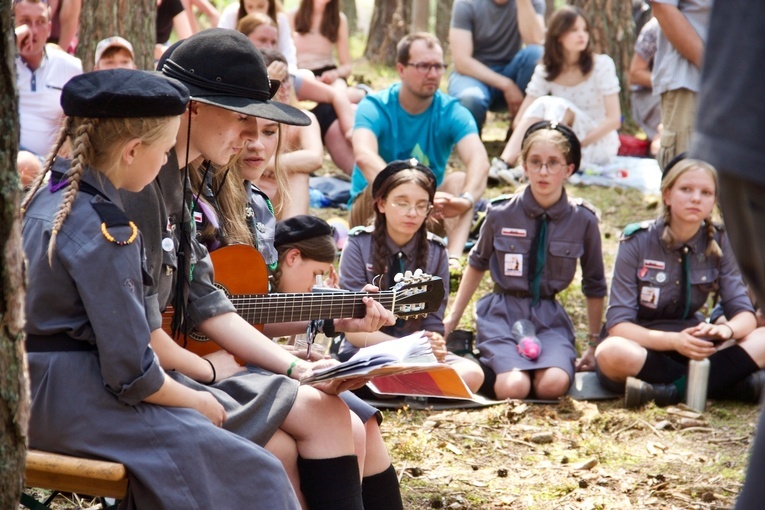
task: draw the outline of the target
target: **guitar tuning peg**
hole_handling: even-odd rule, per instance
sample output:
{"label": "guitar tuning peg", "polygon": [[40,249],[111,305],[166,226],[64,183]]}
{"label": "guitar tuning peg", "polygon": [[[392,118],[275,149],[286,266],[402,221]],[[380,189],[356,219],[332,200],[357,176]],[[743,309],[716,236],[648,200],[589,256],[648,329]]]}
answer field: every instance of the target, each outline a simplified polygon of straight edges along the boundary
{"label": "guitar tuning peg", "polygon": [[397,283],[401,282],[404,278],[404,275],[401,273],[397,273],[394,277],[394,282]]}
{"label": "guitar tuning peg", "polygon": [[419,279],[423,274],[423,273],[422,269],[418,268],[417,268],[414,273],[414,277]]}
{"label": "guitar tuning peg", "polygon": [[411,270],[406,270],[405,274],[404,272],[404,276],[406,279],[410,279],[412,278],[412,274]]}

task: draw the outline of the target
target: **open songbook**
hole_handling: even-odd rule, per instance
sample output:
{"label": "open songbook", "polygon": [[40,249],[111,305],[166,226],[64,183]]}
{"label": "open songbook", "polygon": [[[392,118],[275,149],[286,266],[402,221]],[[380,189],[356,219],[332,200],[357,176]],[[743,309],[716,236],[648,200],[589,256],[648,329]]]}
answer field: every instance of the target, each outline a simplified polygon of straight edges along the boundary
{"label": "open songbook", "polygon": [[432,351],[429,339],[421,331],[411,335],[360,349],[354,356],[347,361],[328,368],[317,370],[310,376],[301,380],[301,384],[314,384],[336,379],[347,379],[359,377],[370,379],[368,384],[374,393],[383,394],[472,399],[473,395],[453,368],[443,363],[439,363]]}

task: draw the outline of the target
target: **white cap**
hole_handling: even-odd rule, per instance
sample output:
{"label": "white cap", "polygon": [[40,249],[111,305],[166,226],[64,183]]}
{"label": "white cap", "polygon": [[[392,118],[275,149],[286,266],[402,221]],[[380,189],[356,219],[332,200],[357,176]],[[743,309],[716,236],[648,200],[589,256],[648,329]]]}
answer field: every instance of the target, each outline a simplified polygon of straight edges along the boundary
{"label": "white cap", "polygon": [[117,36],[113,36],[102,40],[97,45],[95,55],[95,64],[97,65],[103,54],[106,50],[112,47],[120,47],[126,49],[134,60],[135,57],[133,47],[131,43],[122,37]]}

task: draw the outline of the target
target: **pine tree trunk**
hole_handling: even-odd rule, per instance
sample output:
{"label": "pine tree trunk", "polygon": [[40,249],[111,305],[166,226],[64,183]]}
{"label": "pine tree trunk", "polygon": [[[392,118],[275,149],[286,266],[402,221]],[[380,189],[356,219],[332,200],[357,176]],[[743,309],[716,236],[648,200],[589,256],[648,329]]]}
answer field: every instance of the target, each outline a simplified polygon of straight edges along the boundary
{"label": "pine tree trunk", "polygon": [[0,510],[16,510],[23,486],[29,405],[28,377],[25,363],[23,321],[24,284],[23,278],[19,212],[20,187],[16,164],[16,156],[18,152],[18,101],[14,60],[16,53],[12,17],[6,14],[12,12],[12,0],[0,0],[0,12],[6,13],[0,23],[0,146],[0,255],[0,347],[0,475]]}
{"label": "pine tree trunk", "polygon": [[79,40],[77,51],[77,56],[82,59],[84,71],[90,71],[94,65],[95,48],[99,40],[115,35],[119,35],[131,42],[134,48],[136,65],[140,69],[150,70],[154,68],[154,59],[156,11],[156,0],[83,0],[82,10],[80,19]]}
{"label": "pine tree trunk", "polygon": [[411,0],[412,8],[411,32],[429,32],[430,7],[430,0]]}
{"label": "pine tree trunk", "polygon": [[590,23],[590,34],[595,52],[608,54],[614,61],[618,78],[621,86],[620,97],[621,111],[626,123],[631,123],[631,106],[629,85],[627,79],[635,37],[632,20],[631,2],[620,0],[574,0],[569,3],[581,7]]}
{"label": "pine tree trunk", "polygon": [[384,65],[393,66],[396,60],[396,45],[401,38],[408,33],[411,16],[411,2],[407,0],[377,0],[375,2],[364,57],[371,62]]}
{"label": "pine tree trunk", "polygon": [[341,10],[346,16],[348,20],[349,30],[350,34],[354,34],[358,28],[358,17],[357,8],[355,0],[341,0]]}
{"label": "pine tree trunk", "polygon": [[453,0],[437,0],[436,5],[436,25],[435,32],[437,37],[441,42],[442,47],[444,51],[444,56],[449,55],[448,36],[452,10]]}

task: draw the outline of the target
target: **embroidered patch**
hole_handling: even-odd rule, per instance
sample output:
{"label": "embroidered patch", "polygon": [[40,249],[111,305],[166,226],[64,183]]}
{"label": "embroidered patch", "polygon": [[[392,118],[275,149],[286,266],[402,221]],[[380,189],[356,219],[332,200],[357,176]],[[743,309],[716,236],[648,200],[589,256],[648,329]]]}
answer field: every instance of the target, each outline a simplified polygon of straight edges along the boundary
{"label": "embroidered patch", "polygon": [[645,259],[643,263],[644,267],[661,270],[665,269],[665,262],[661,261],[646,259]]}
{"label": "embroidered patch", "polygon": [[507,236],[520,237],[527,237],[527,232],[525,229],[511,228],[501,228],[501,235]]}
{"label": "embroidered patch", "polygon": [[648,271],[648,268],[644,266],[640,268],[638,272],[638,276],[639,278],[643,278],[647,275]]}
{"label": "embroidered patch", "polygon": [[193,216],[195,224],[196,223],[201,223],[203,220],[203,215],[201,211],[194,211]]}
{"label": "embroidered patch", "polygon": [[504,275],[508,276],[519,277],[523,275],[523,254],[516,254],[509,253],[505,254],[504,267]]}
{"label": "embroidered patch", "polygon": [[656,276],[656,281],[659,283],[663,283],[667,280],[667,276],[665,272],[659,272]]}
{"label": "embroidered patch", "polygon": [[367,271],[372,272],[373,270],[373,264],[369,263],[367,263],[366,266]]}
{"label": "embroidered patch", "polygon": [[641,289],[640,304],[648,308],[655,309],[657,308],[659,298],[660,294],[660,289],[655,287],[646,286]]}

